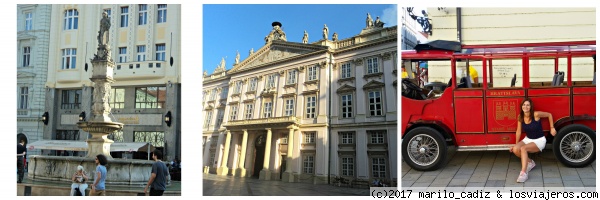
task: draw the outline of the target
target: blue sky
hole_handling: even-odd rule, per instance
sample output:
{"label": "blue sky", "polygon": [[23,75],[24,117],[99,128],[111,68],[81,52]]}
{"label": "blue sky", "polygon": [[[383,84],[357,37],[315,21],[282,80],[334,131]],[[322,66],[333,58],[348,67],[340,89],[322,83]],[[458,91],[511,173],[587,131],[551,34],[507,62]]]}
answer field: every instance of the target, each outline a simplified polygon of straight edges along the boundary
{"label": "blue sky", "polygon": [[365,22],[368,12],[374,20],[380,15],[380,20],[385,23],[385,27],[397,25],[398,16],[397,5],[382,4],[372,5],[361,5],[357,4],[347,5],[294,5],[290,4],[278,5],[210,5],[204,4],[203,9],[203,70],[211,74],[220,62],[222,57],[226,57],[226,68],[231,69],[235,60],[236,50],[240,52],[240,62],[248,57],[250,49],[259,50],[265,43],[264,38],[272,29],[271,23],[275,21],[282,23],[282,28],[286,34],[287,40],[293,42],[301,42],[305,29],[309,34],[309,43],[321,40],[323,25],[327,24],[329,31],[329,40],[336,31],[340,40],[356,35],[366,26]]}

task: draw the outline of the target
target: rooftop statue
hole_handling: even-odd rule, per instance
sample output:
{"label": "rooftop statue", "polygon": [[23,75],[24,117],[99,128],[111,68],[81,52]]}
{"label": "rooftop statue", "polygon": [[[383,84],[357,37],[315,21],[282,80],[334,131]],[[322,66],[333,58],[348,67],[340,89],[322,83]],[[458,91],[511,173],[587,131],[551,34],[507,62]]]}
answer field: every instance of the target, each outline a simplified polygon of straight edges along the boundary
{"label": "rooftop statue", "polygon": [[304,37],[303,35],[302,42],[305,44],[309,43],[308,42],[308,34],[306,30],[304,32]]}
{"label": "rooftop statue", "polygon": [[327,40],[328,38],[329,29],[328,28],[326,25],[327,24],[324,24],[323,33],[323,39]]}

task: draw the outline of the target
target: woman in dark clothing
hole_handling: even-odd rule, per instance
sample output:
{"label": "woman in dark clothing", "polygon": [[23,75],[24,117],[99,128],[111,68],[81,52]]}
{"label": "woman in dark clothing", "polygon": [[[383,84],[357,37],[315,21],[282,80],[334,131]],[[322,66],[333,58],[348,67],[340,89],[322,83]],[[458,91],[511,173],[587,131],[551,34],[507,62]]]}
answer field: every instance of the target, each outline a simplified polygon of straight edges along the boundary
{"label": "woman in dark clothing", "polygon": [[521,110],[518,119],[518,124],[516,132],[516,141],[520,140],[522,130],[526,132],[526,136],[521,142],[517,142],[515,146],[511,147],[509,151],[515,154],[516,156],[521,158],[522,169],[516,182],[525,182],[528,178],[528,172],[535,167],[535,162],[528,157],[528,153],[540,152],[544,149],[546,142],[541,123],[541,118],[549,118],[550,132],[553,136],[556,135],[553,119],[551,113],[539,111],[534,111],[533,102],[527,98],[521,103]]}

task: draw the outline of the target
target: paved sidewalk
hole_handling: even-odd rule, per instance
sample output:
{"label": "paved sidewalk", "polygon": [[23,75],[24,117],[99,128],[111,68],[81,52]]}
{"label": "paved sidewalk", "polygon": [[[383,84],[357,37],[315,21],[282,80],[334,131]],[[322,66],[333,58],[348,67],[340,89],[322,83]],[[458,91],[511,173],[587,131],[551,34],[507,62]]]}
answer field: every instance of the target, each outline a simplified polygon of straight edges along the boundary
{"label": "paved sidewalk", "polygon": [[244,178],[228,176],[218,176],[214,174],[203,174],[203,196],[369,196],[369,189],[362,189],[343,187],[338,187],[330,185],[317,185],[306,183],[286,183],[279,181],[263,181],[253,178]]}
{"label": "paved sidewalk", "polygon": [[412,188],[437,188],[447,188],[459,192],[474,189],[472,188],[482,189],[492,187],[528,188],[531,187],[544,188],[557,187],[572,187],[583,188],[595,191],[596,183],[596,162],[583,168],[569,168],[560,163],[555,157],[551,149],[545,149],[541,154],[530,154],[537,165],[529,172],[529,179],[524,183],[517,183],[516,180],[519,174],[521,167],[520,159],[507,151],[494,151],[460,152],[455,151],[454,147],[450,147],[449,151],[447,164],[444,167],[434,171],[425,172],[412,169],[403,160],[401,167],[401,185],[403,189]]}

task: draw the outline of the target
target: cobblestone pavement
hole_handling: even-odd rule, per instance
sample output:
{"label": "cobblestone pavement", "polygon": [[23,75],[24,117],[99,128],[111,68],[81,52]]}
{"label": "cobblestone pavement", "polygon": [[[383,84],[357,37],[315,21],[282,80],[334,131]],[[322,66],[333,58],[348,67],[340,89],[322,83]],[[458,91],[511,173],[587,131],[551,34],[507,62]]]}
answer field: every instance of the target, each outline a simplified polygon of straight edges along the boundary
{"label": "cobblestone pavement", "polygon": [[524,183],[517,183],[516,180],[519,174],[521,167],[520,159],[507,151],[488,151],[456,152],[453,146],[449,150],[447,165],[437,170],[425,172],[412,169],[403,160],[401,167],[401,185],[403,189],[409,188],[446,188],[451,190],[460,192],[475,189],[482,189],[490,187],[496,187],[525,188],[534,187],[538,188],[563,187],[575,187],[595,191],[596,183],[596,161],[590,165],[582,168],[569,168],[560,163],[553,154],[552,149],[545,149],[542,153],[536,154],[530,154],[531,158],[536,162],[536,166],[529,172],[529,179]]}
{"label": "cobblestone pavement", "polygon": [[244,178],[228,176],[218,176],[214,174],[203,174],[203,196],[369,196],[369,189],[360,189],[356,188],[340,187],[329,185],[317,185],[306,183],[286,183],[279,181],[262,181],[255,178]]}

